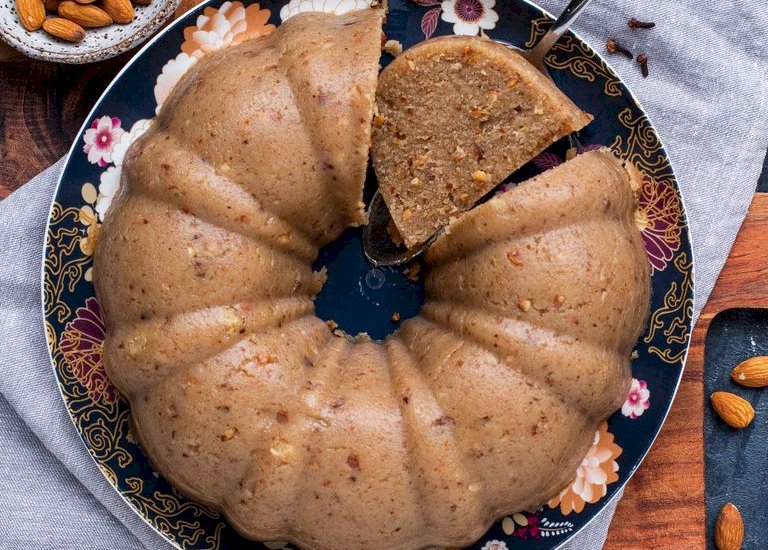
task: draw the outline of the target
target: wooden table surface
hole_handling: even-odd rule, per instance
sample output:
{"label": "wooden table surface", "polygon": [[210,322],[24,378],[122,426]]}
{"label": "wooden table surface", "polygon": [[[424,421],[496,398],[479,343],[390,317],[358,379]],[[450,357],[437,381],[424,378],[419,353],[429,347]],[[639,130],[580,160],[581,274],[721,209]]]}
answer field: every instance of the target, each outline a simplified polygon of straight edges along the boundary
{"label": "wooden table surface", "polygon": [[[659,438],[641,467],[627,487],[610,530],[606,550],[705,548],[705,504],[703,436],[703,343],[707,323],[700,323],[695,332],[690,357],[677,398]],[[0,43],[0,200],[65,154],[89,110],[114,76],[134,53],[128,53],[111,60],[84,66],[58,65],[21,58]],[[195,4],[195,0],[184,0],[178,14]]]}

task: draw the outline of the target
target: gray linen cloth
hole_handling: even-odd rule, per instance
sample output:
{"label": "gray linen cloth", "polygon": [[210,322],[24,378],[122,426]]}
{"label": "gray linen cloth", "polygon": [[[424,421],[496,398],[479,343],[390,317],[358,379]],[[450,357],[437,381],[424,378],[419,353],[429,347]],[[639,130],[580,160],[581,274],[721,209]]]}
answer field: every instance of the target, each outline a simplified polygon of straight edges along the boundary
{"label": "gray linen cloth", "polygon": [[[599,51],[610,34],[638,52],[645,51],[650,59],[650,77],[643,80],[635,63],[622,58],[611,58],[612,64],[645,106],[666,145],[681,186],[693,236],[696,265],[696,315],[700,311],[725,260],[751,200],[768,143],[768,41],[764,40],[768,22],[768,3],[764,0],[749,0],[738,3],[691,0],[659,0],[653,3],[627,0],[595,0],[574,28]],[[0,203],[0,549],[152,549],[169,547],[113,491],[89,457],[71,423],[62,403],[48,357],[43,333],[40,299],[41,250],[49,204],[62,163],[57,163]],[[603,545],[615,502],[563,550],[597,549]],[[649,31],[630,31],[625,24],[629,17],[656,21],[658,27]],[[565,5],[565,0],[543,0],[543,7],[556,13]]]}

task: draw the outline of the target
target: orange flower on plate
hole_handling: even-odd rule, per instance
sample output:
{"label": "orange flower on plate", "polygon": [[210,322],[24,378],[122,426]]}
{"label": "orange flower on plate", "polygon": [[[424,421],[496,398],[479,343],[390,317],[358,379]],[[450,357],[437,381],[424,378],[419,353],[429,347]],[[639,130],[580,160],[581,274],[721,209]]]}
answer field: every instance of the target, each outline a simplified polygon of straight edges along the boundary
{"label": "orange flower on plate", "polygon": [[82,253],[87,256],[92,255],[99,235],[101,226],[98,222],[97,216],[91,207],[85,204],[79,211],[79,220],[86,228],[86,236],[80,239],[79,244]]}
{"label": "orange flower on plate", "polygon": [[270,10],[260,8],[259,4],[252,4],[245,8],[240,1],[228,2],[223,3],[219,8],[206,7],[202,15],[197,18],[196,25],[184,28],[184,41],[181,47],[181,53],[166,63],[156,81],[154,92],[158,112],[176,84],[191,66],[207,54],[229,46],[238,44],[249,39],[267,35],[275,30],[275,25],[267,23],[271,14]]}
{"label": "orange flower on plate", "polygon": [[618,480],[618,465],[615,459],[622,453],[622,449],[614,441],[614,435],[608,432],[608,422],[603,422],[595,434],[594,443],[577,469],[576,479],[556,496],[549,501],[548,506],[553,509],[559,506],[562,514],[567,515],[573,512],[579,513],[583,511],[586,503],[595,504],[607,494],[607,485]]}
{"label": "orange flower on plate", "polygon": [[275,26],[267,23],[271,13],[269,9],[261,9],[259,4],[252,4],[246,8],[240,1],[222,3],[221,8],[206,7],[203,14],[197,18],[196,26],[191,26],[184,29],[184,36],[185,40],[181,48],[183,52],[195,57],[199,57],[227,46],[238,44],[248,39],[266,35],[275,30]]}
{"label": "orange flower on plate", "polygon": [[101,227],[98,216],[93,207],[97,200],[97,192],[95,187],[90,183],[85,183],[81,188],[81,195],[86,204],[81,207],[78,213],[78,220],[85,228],[84,233],[86,234],[79,239],[79,247],[82,253],[86,256],[91,256],[94,251],[96,243]]}

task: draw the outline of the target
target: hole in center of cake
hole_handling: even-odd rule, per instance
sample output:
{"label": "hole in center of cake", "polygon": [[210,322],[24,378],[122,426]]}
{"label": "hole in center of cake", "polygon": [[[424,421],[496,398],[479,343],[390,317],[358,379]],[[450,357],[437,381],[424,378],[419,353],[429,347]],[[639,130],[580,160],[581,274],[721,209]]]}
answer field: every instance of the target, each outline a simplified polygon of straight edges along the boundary
{"label": "hole in center of cake", "polygon": [[369,263],[364,254],[362,242],[362,228],[349,228],[339,239],[322,248],[313,266],[314,270],[327,269],[327,280],[315,300],[316,314],[332,326],[336,326],[350,336],[366,333],[373,340],[381,340],[394,331],[406,320],[417,315],[424,300],[423,274],[420,262],[416,260],[406,265],[394,267],[376,267]]}

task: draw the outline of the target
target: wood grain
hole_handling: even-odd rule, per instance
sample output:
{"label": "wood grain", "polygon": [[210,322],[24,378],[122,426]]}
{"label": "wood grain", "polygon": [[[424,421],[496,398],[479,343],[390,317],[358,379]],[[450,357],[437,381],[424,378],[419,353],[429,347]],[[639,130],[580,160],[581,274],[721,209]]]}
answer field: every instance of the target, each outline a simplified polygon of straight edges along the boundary
{"label": "wood grain", "polygon": [[674,549],[686,548],[705,549],[705,503],[703,425],[703,336],[706,330],[699,321],[693,335],[691,349],[681,385],[669,415],[655,444],[627,487],[610,528],[605,550]]}
{"label": "wood grain", "polygon": [[[56,161],[67,152],[79,129],[93,105],[117,73],[134,56],[135,50],[105,61],[86,65],[63,65],[28,59],[0,42],[0,200]],[[196,4],[197,0],[183,0],[175,15],[180,15]]]}
{"label": "wood grain", "polygon": [[69,148],[87,113],[111,80],[129,58],[128,54],[102,63],[80,66],[68,66],[17,58],[0,64],[0,143],[0,199],[5,196],[60,158]]}
{"label": "wood grain", "polygon": [[711,321],[718,313],[731,308],[768,308],[768,250],[763,244],[768,233],[768,193],[756,193],[733,248],[693,332],[691,346],[682,385],[672,409],[659,438],[627,489],[610,530],[606,550],[704,548],[706,543],[704,488],[703,408],[705,404],[703,371],[706,335]]}

